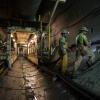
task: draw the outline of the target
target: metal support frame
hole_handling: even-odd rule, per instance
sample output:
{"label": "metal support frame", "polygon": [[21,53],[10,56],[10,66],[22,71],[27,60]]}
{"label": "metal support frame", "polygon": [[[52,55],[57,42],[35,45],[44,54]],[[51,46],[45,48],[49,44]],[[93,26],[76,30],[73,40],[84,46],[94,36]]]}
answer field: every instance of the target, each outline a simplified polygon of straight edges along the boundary
{"label": "metal support frame", "polygon": [[41,33],[43,30],[43,24],[42,26],[43,23],[41,19],[40,24]]}
{"label": "metal support frame", "polygon": [[61,0],[57,0],[55,4],[50,18],[48,26],[49,25],[51,25],[52,20],[57,7],[60,1]]}
{"label": "metal support frame", "polygon": [[57,0],[55,4],[50,18],[49,23],[47,27],[49,32],[48,33],[48,38],[49,36],[48,40],[48,44],[49,48],[48,46],[49,50],[49,57],[51,54],[51,25],[54,14],[58,5],[60,1],[61,0]]}
{"label": "metal support frame", "polygon": [[51,27],[49,25],[49,36],[48,43],[49,45],[48,44],[49,48],[49,57],[51,54]]}
{"label": "metal support frame", "polygon": [[49,54],[51,54],[51,28],[52,20],[56,10],[58,5],[60,1],[66,2],[66,0],[56,0],[56,3],[55,4],[52,12],[51,15],[48,25],[49,31],[48,37],[49,37],[48,41],[49,45]]}
{"label": "metal support frame", "polygon": [[28,46],[28,42],[27,45],[27,56],[29,53]]}
{"label": "metal support frame", "polygon": [[7,59],[9,63],[8,67],[9,66],[10,69],[11,67],[11,34],[12,33],[8,32],[7,37]]}

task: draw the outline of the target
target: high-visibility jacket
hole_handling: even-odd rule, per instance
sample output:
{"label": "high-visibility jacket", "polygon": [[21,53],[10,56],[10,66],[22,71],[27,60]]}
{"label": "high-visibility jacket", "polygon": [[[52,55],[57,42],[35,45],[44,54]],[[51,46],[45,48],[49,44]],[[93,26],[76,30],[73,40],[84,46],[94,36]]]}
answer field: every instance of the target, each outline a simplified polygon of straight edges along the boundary
{"label": "high-visibility jacket", "polygon": [[77,46],[82,46],[80,45],[87,46],[88,45],[88,41],[86,35],[83,33],[79,33],[76,38],[76,42]]}
{"label": "high-visibility jacket", "polygon": [[67,47],[67,43],[66,38],[62,36],[59,41],[59,45],[60,53],[64,55],[66,52]]}

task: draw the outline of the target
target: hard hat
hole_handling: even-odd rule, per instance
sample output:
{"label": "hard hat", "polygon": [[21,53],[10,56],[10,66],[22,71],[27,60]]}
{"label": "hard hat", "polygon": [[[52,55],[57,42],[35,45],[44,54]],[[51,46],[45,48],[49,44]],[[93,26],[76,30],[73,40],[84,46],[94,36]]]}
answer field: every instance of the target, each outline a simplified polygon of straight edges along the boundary
{"label": "hard hat", "polygon": [[81,27],[80,31],[84,31],[88,32],[88,28],[86,27]]}

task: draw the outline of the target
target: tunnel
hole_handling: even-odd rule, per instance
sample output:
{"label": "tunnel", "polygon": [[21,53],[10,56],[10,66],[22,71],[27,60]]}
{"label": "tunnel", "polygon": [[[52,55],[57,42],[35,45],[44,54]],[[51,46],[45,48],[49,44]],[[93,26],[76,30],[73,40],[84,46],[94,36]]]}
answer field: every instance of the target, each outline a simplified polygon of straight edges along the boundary
{"label": "tunnel", "polygon": [[0,100],[100,100],[100,0],[42,0],[0,0]]}

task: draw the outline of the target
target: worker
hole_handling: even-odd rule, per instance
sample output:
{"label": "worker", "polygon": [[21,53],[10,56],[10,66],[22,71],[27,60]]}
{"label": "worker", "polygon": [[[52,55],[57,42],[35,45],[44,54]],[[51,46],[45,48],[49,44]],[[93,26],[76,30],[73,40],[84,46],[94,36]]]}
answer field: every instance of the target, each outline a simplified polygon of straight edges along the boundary
{"label": "worker", "polygon": [[86,27],[81,27],[81,30],[80,28],[78,35],[77,33],[76,42],[77,49],[76,52],[76,59],[74,67],[74,72],[75,74],[78,69],[81,63],[84,56],[87,55],[88,57],[88,62],[87,60],[88,65],[90,65],[91,67],[91,65],[95,60],[95,56],[91,48],[90,49],[90,45],[86,35],[88,32],[88,28]]}
{"label": "worker", "polygon": [[59,53],[61,61],[61,71],[63,75],[66,74],[67,69],[68,65],[68,60],[67,47],[68,49],[67,42],[67,37],[68,31],[64,30],[61,32],[61,36],[59,40]]}

